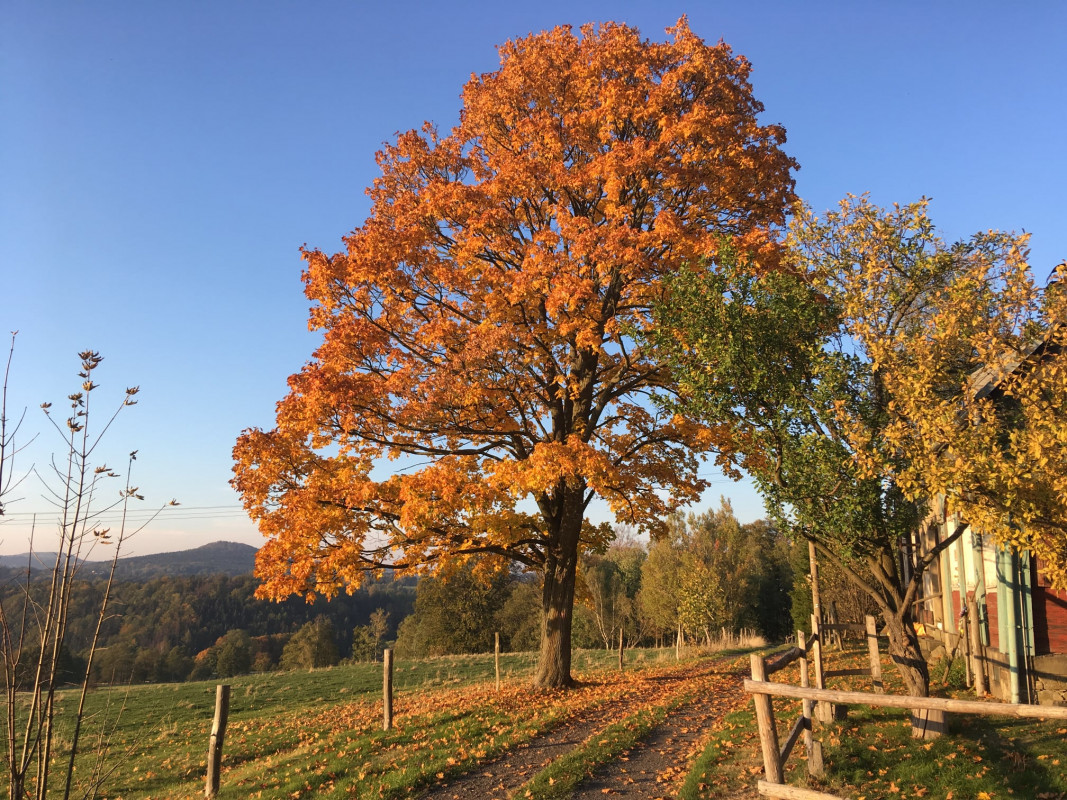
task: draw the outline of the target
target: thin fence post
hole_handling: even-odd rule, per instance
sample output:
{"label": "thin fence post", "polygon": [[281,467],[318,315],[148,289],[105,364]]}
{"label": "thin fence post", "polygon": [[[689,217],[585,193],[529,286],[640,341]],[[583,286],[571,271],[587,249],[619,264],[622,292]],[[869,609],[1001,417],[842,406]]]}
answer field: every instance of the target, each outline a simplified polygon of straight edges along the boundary
{"label": "thin fence post", "polygon": [[973,672],[975,680],[975,690],[978,697],[985,696],[987,690],[984,657],[980,634],[977,593],[972,601],[972,609],[968,616],[968,635],[971,641],[971,654],[973,661]]}
{"label": "thin fence post", "polygon": [[808,540],[809,568],[811,579],[811,585],[813,609],[813,614],[821,620],[821,600],[820,595],[818,563],[816,549],[814,541]]}
{"label": "thin fence post", "polygon": [[[814,702],[809,699],[802,699],[802,711],[805,721],[805,727],[804,738],[808,772],[810,776],[820,778],[824,777],[824,768],[821,743],[813,738],[813,716]],[[802,654],[799,660],[800,672],[800,687],[809,688],[809,664],[807,654],[808,643],[806,635],[803,631],[797,630],[797,645]]]}
{"label": "thin fence post", "polygon": [[392,704],[393,694],[393,650],[386,648],[383,653],[383,730],[387,731],[392,728],[393,714],[393,708]]}
{"label": "thin fence post", "polygon": [[231,689],[230,685],[218,685],[216,689],[216,698],[214,716],[209,741],[205,795],[208,800],[215,798],[219,789],[221,765],[225,732],[228,720],[230,693]]}
{"label": "thin fence post", "polygon": [[500,681],[500,635],[498,631],[495,634],[494,656],[495,670],[495,681],[496,691],[500,691],[501,682]]}
{"label": "thin fence post", "polygon": [[624,633],[622,628],[620,627],[619,635],[618,658],[618,668],[621,672],[624,668]]}
{"label": "thin fence post", "polygon": [[876,619],[871,615],[865,616],[865,622],[872,680],[874,691],[878,693],[884,693],[884,684],[882,678],[878,637]]}
{"label": "thin fence post", "polygon": [[[841,632],[835,628],[829,632],[828,638],[833,640],[835,646],[838,651],[843,650],[843,642]],[[837,625],[839,621],[837,615],[836,604],[832,599],[828,605],[828,620],[830,624]]]}
{"label": "thin fence post", "polygon": [[[823,632],[818,614],[811,614],[811,622],[813,634],[812,645],[812,659],[814,666],[816,688],[825,689],[823,670],[822,648],[823,644]],[[830,703],[823,701],[819,701],[816,706],[816,712],[820,721],[829,723],[833,718],[833,711]]]}
{"label": "thin fence post", "polygon": [[[753,695],[766,778],[770,784],[783,784],[783,774],[777,732],[774,719],[772,701],[769,694],[755,693]],[[766,682],[765,663],[762,656],[753,652],[750,657],[752,681]]]}

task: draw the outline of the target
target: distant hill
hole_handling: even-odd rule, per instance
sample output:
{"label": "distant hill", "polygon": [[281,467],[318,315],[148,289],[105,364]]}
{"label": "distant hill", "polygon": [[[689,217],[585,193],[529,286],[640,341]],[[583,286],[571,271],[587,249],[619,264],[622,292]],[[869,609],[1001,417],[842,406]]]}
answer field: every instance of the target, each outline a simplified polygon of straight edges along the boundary
{"label": "distant hill", "polygon": [[[230,542],[216,542],[193,549],[167,553],[120,558],[116,574],[117,579],[125,581],[138,581],[167,576],[173,577],[222,574],[234,577],[252,573],[256,548],[246,544]],[[109,566],[109,562],[86,562],[82,567],[81,576],[86,578],[106,576]],[[26,554],[12,556],[0,556],[0,567],[24,569],[28,558]],[[35,555],[34,570],[50,570],[55,562],[55,553],[41,553]]]}

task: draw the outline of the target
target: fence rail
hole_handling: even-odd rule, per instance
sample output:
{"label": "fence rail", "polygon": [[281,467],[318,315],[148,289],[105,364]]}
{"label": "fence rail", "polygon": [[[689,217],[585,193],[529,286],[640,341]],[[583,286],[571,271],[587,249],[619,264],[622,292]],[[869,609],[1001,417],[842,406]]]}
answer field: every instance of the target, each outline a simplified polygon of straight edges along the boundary
{"label": "fence rail", "polygon": [[[829,710],[833,704],[860,705],[906,709],[911,711],[944,712],[1006,717],[1067,720],[1067,708],[984,701],[885,694],[881,676],[877,629],[871,616],[864,626],[849,626],[850,630],[864,630],[867,636],[871,661],[870,669],[822,671],[820,638],[828,626],[820,628],[813,616],[814,635],[808,639],[802,631],[797,633],[798,645],[770,659],[755,654],[751,655],[751,679],[744,680],[744,689],[753,696],[766,779],[757,782],[759,796],[789,800],[843,800],[837,796],[784,783],[784,766],[793,748],[803,732],[806,747],[808,774],[813,777],[823,777],[822,747],[813,735],[812,712],[815,703]],[[772,697],[802,699],[802,713],[792,724],[783,744],[779,746]],[[846,691],[825,689],[822,680],[837,675],[871,676],[875,692]],[[769,681],[768,676],[799,660],[800,664],[800,686]],[[808,654],[814,657],[817,686],[809,687]],[[819,716],[824,721],[832,718],[832,714]]]}
{"label": "fence rail", "polygon": [[745,690],[752,694],[763,694],[798,699],[835,702],[851,705],[859,704],[880,707],[933,710],[989,716],[1002,716],[1020,718],[1051,719],[1067,719],[1067,707],[1041,706],[985,701],[901,695],[881,695],[865,692],[833,690],[800,687],[787,684],[745,679],[744,684]]}

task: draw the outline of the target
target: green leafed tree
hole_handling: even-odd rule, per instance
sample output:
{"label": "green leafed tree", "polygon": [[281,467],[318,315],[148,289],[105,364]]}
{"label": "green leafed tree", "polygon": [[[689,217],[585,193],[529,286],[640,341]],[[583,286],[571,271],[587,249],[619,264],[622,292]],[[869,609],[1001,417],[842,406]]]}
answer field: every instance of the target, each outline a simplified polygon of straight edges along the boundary
{"label": "green leafed tree", "polygon": [[326,616],[321,616],[307,623],[297,631],[283,649],[280,666],[285,670],[322,668],[336,665],[339,660],[335,629],[331,621]]}
{"label": "green leafed tree", "polygon": [[371,614],[368,624],[363,626],[357,626],[353,633],[352,657],[354,661],[366,662],[376,661],[381,657],[389,630],[388,613],[383,609],[379,608]]}
{"label": "green leafed tree", "polygon": [[678,593],[683,553],[682,546],[685,529],[684,515],[677,513],[668,518],[666,534],[650,542],[648,554],[641,567],[641,584],[637,599],[643,626],[659,641],[673,637],[678,629]]}
{"label": "green leafed tree", "polygon": [[617,643],[619,631],[623,629],[631,609],[630,600],[627,596],[625,576],[618,564],[608,557],[592,554],[584,559],[581,573],[584,584],[583,590],[579,595],[588,614],[591,623],[604,647],[609,650]]}
{"label": "green leafed tree", "polygon": [[230,677],[245,674],[251,672],[253,656],[253,649],[251,637],[246,631],[238,629],[229,631],[218,640],[215,647],[215,670],[218,677]]}
{"label": "green leafed tree", "polygon": [[938,237],[922,203],[883,210],[862,198],[850,198],[822,218],[801,207],[789,226],[787,270],[768,272],[724,248],[713,265],[693,264],[670,280],[669,299],[659,306],[655,343],[681,383],[683,401],[676,406],[725,433],[719,464],[735,476],[745,471],[754,479],[775,521],[796,538],[808,539],[876,604],[886,625],[891,652],[911,694],[926,695],[930,676],[913,627],[913,610],[925,570],[962,532],[962,526],[945,527],[940,543],[915,555],[907,573],[901,564],[901,546],[927,512],[926,499],[944,492],[962,507],[970,493],[961,479],[976,472],[952,452],[968,453],[985,429],[972,425],[970,376],[1000,352],[1015,351],[1039,329],[1030,324],[1036,308],[1019,237],[988,232],[950,246]]}
{"label": "green leafed tree", "polygon": [[496,629],[501,633],[501,643],[503,648],[511,652],[531,651],[536,650],[540,639],[542,609],[540,599],[542,591],[535,580],[515,580],[507,597],[495,616]]}
{"label": "green leafed tree", "polygon": [[493,648],[496,617],[509,596],[512,581],[508,572],[492,569],[489,560],[469,562],[451,572],[421,579],[417,587],[414,613],[401,623],[396,646],[398,653],[406,657],[419,657],[466,653],[487,652]]}

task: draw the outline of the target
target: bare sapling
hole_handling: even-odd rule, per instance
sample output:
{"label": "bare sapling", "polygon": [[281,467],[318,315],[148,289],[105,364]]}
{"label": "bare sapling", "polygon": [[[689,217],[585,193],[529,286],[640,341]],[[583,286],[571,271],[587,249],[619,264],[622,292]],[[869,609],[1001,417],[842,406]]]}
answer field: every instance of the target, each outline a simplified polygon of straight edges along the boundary
{"label": "bare sapling", "polygon": [[[104,499],[106,483],[121,476],[105,464],[94,465],[94,456],[106,433],[123,410],[136,404],[137,387],[127,388],[121,401],[99,429],[93,423],[92,402],[99,387],[94,375],[103,358],[94,351],[81,352],[80,390],[68,396],[71,414],[61,423],[52,416],[50,403],[41,404],[48,420],[63,441],[62,455],[54,456],[45,474],[32,470],[43,482],[46,497],[55,508],[56,546],[52,567],[43,574],[34,572],[36,523],[30,537],[27,567],[17,591],[0,593],[0,654],[4,662],[6,746],[9,800],[43,800],[52,796],[94,798],[116,766],[107,766],[111,740],[107,732],[108,716],[93,722],[98,727],[93,753],[82,755],[91,672],[105,621],[123,545],[162,512],[162,506],[139,526],[127,525],[131,502],[144,499],[130,477],[137,451],[130,453],[123,487],[115,500]],[[66,668],[68,613],[81,571],[90,555],[109,547],[109,567],[95,615],[94,631],[75,676]],[[7,431],[7,384],[14,346],[5,371],[0,427],[0,502],[12,487],[14,455],[24,449],[17,446],[14,430]],[[65,683],[75,686],[76,694],[65,699],[61,726],[57,726],[58,692]],[[119,520],[112,528],[100,526],[104,514]],[[76,780],[76,761],[82,777]]]}

